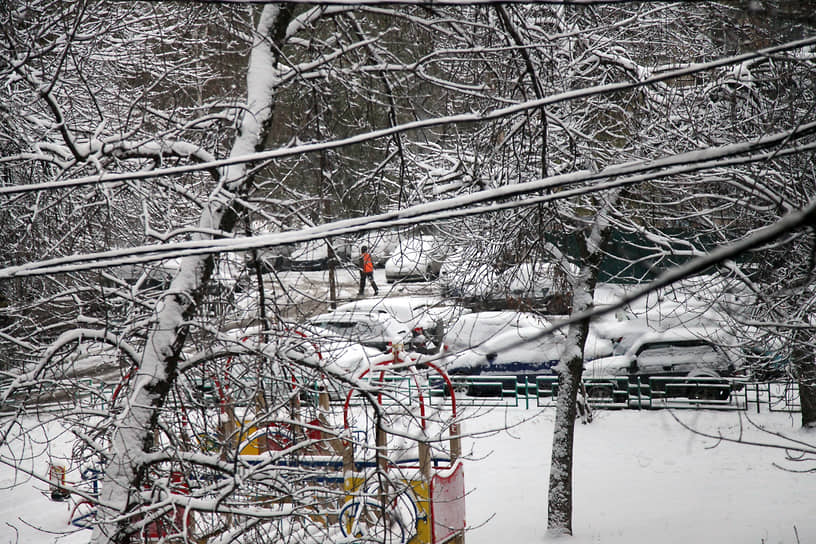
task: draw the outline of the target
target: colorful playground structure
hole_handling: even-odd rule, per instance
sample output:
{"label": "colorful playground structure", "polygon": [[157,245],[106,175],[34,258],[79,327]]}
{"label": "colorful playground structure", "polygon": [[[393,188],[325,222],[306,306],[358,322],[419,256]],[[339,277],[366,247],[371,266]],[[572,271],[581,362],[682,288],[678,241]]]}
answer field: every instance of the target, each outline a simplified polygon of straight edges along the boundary
{"label": "colorful playground structure", "polygon": [[[441,406],[433,406],[428,390],[427,372],[435,375],[454,390],[447,374],[431,362],[421,362],[395,348],[393,352],[372,358],[368,368],[358,373],[341,403],[332,403],[326,388],[313,387],[305,401],[303,393],[294,395],[284,417],[273,417],[258,407],[242,413],[227,407],[227,383],[217,384],[220,408],[218,429],[198,434],[188,420],[194,416],[180,409],[181,419],[188,425],[193,443],[202,453],[217,455],[226,445],[248,466],[263,466],[274,472],[278,462],[282,471],[297,468],[310,475],[315,488],[328,490],[313,518],[324,526],[328,535],[334,534],[348,542],[380,542],[384,544],[465,544],[465,485],[455,395]],[[198,514],[179,506],[145,526],[140,534],[143,542],[171,541],[181,531],[198,544],[209,542],[197,532],[207,522]],[[82,472],[85,489],[93,489],[80,498],[59,497],[75,502],[68,522],[79,528],[92,528],[95,522],[95,498],[102,468]],[[189,475],[171,471],[163,487],[176,496],[195,494],[198,484]],[[258,497],[257,504],[270,508],[281,508],[286,498]],[[400,390],[408,381],[412,384],[406,397],[400,398]],[[54,468],[55,479],[65,478],[64,471]],[[304,388],[292,381],[292,390]],[[258,418],[251,413],[266,414]]]}
{"label": "colorful playground structure", "polygon": [[[303,432],[317,444],[328,443],[329,447],[322,446],[297,460],[300,465],[327,469],[322,483],[342,486],[344,497],[335,516],[329,516],[327,523],[336,525],[344,537],[357,538],[361,541],[400,544],[464,544],[465,520],[465,485],[455,395],[450,400],[451,413],[446,429],[436,429],[431,441],[430,422],[439,420],[428,416],[433,408],[408,355],[397,350],[372,359],[370,367],[360,373],[357,379],[382,390],[368,395],[377,405],[366,408],[366,402],[351,402],[359,393],[353,390],[347,393],[343,407],[342,430],[334,431],[334,437],[325,436],[319,429],[337,427],[327,417],[331,409],[328,392],[318,392],[319,416],[303,424]],[[246,431],[239,450],[245,460],[261,459],[268,451],[281,451],[297,440],[290,425],[271,423],[264,426],[252,426]],[[418,404],[411,415],[406,413],[406,405],[387,395],[394,393],[388,383],[413,380],[412,395],[417,396]],[[448,375],[433,363],[424,364],[450,385]],[[431,445],[445,434],[448,448]],[[390,436],[387,428],[398,430],[398,437]],[[388,400],[394,409],[389,415]]]}
{"label": "colorful playground structure", "polygon": [[[352,444],[345,444],[344,461],[344,488],[347,496],[339,516],[340,529],[345,536],[372,538],[376,541],[406,544],[440,544],[448,542],[463,544],[465,525],[465,489],[460,440],[456,415],[456,401],[454,396],[451,400],[451,419],[447,430],[449,445],[447,456],[434,455],[430,441],[415,440],[415,447],[402,447],[396,456],[389,455],[388,433],[383,427],[375,425],[369,429],[374,435],[374,459],[355,461]],[[360,375],[361,380],[370,374],[376,374],[376,380],[384,384],[390,365],[405,365],[403,355],[397,352],[392,356],[375,364]],[[416,380],[419,404],[418,418],[413,420],[419,427],[419,436],[428,434],[428,419],[426,411],[431,407]],[[344,426],[348,431],[351,427],[349,418],[351,391],[344,404]],[[448,375],[433,363],[426,364],[450,385]],[[416,373],[409,367],[411,379],[418,380]],[[383,398],[381,393],[376,400],[382,408]]]}

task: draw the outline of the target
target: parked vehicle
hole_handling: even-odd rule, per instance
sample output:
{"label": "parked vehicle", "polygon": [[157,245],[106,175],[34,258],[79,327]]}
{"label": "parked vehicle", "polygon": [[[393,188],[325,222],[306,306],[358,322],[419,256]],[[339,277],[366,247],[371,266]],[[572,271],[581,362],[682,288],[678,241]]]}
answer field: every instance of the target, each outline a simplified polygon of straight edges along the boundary
{"label": "parked vehicle", "polygon": [[[325,240],[320,239],[294,244],[285,244],[258,251],[258,262],[261,267],[262,274],[285,271],[316,271],[329,269],[329,249]],[[254,267],[255,262],[249,259],[248,266]]]}
{"label": "parked vehicle", "polygon": [[[513,327],[499,333],[469,349],[445,356],[446,363],[445,368],[451,376],[463,375],[472,376],[495,376],[512,377],[508,384],[515,388],[515,381],[522,381],[526,378],[534,383],[535,376],[553,374],[553,367],[559,363],[564,344],[564,336],[557,333],[542,335],[543,327],[529,327],[517,328]],[[469,395],[482,396],[495,393],[496,384],[481,384],[477,381],[469,384],[466,390]]]}
{"label": "parked vehicle", "polygon": [[[499,348],[509,348],[508,344],[522,340],[520,329],[533,330],[548,326],[548,322],[536,314],[513,311],[486,311],[469,313],[459,317],[444,335],[441,350],[442,356],[441,363],[452,377],[463,376],[477,376],[500,373],[499,369],[493,367],[497,361]],[[515,389],[516,378],[510,368],[519,371],[523,360],[530,364],[530,356],[513,362],[516,353],[508,353],[498,364],[511,362],[501,372],[507,378],[486,383],[477,380],[469,383],[463,390],[471,396],[501,396],[504,389]],[[533,358],[544,367],[545,358],[536,356]]]}
{"label": "parked vehicle", "polygon": [[[729,350],[722,347],[711,338],[717,333],[703,329],[676,328],[660,332],[647,332],[634,339],[622,355],[615,355],[588,361],[585,366],[584,376],[594,378],[598,377],[627,375],[631,383],[650,383],[650,392],[674,396],[696,396],[702,393],[706,398],[727,399],[731,391],[726,382],[717,378],[734,376],[737,364]],[[682,383],[672,383],[670,391],[666,389],[666,384],[658,379],[679,377],[713,379],[711,388],[701,390],[697,387],[684,387]]]}
{"label": "parked vehicle", "polygon": [[436,346],[440,346],[443,333],[455,319],[468,310],[458,306],[446,304],[439,297],[413,296],[401,296],[399,297],[361,299],[338,306],[336,311],[381,312],[388,314],[415,334],[423,335]]}
{"label": "parked vehicle", "polygon": [[262,274],[266,274],[288,270],[290,269],[290,264],[292,252],[295,248],[295,244],[282,244],[282,245],[261,249],[256,252],[257,258],[257,263],[252,259],[251,254],[247,261],[247,267],[253,269],[258,263]]}
{"label": "parked vehicle", "polygon": [[485,258],[476,247],[460,247],[448,252],[444,262],[440,268],[440,273],[438,277],[438,285],[443,296],[463,300],[477,300],[489,294],[492,289],[497,273],[492,263],[485,262]]}
{"label": "parked vehicle", "polygon": [[[326,371],[354,377],[377,361],[384,354],[380,349],[355,342],[341,336],[334,332],[312,324],[305,324],[296,329],[297,335],[301,335],[302,341],[292,342],[284,354],[294,360],[303,360],[320,367]],[[318,378],[301,394],[308,398],[314,398],[318,392],[322,390],[327,392],[331,400],[338,401],[345,400],[346,389],[341,382],[333,379]]]}
{"label": "parked vehicle", "polygon": [[624,319],[620,320],[612,316],[607,315],[593,320],[591,326],[598,337],[605,339],[609,342],[610,352],[605,355],[600,355],[596,358],[603,356],[616,355],[623,355],[627,349],[631,347],[633,343],[645,334],[659,331],[653,327],[650,327],[646,321],[638,319]]}
{"label": "parked vehicle", "polygon": [[441,270],[439,281],[441,292],[446,296],[453,297],[471,305],[488,309],[531,307],[541,308],[556,313],[562,313],[568,309],[565,305],[569,298],[569,276],[577,273],[577,267],[571,263],[527,262],[514,265],[502,271],[498,271],[492,263],[480,262],[480,255],[472,255],[468,250],[461,250],[447,259]]}
{"label": "parked vehicle", "polygon": [[113,273],[115,276],[133,286],[138,290],[161,289],[166,289],[172,281],[174,275],[177,271],[177,263],[171,262],[161,262],[135,265],[133,264],[124,265],[114,268]]}
{"label": "parked vehicle", "polygon": [[[504,390],[515,389],[515,382],[535,383],[537,376],[553,374],[553,367],[560,361],[566,340],[565,334],[560,330],[544,333],[551,325],[549,321],[535,314],[506,311],[480,312],[464,315],[451,329],[445,338],[443,360],[450,375],[485,376],[501,377]],[[591,325],[585,346],[584,357],[590,359],[610,355],[612,348],[611,342],[597,334]],[[486,384],[475,381],[468,386],[467,391],[473,395],[490,395],[495,394],[498,381]]]}
{"label": "parked vehicle", "polygon": [[[297,380],[306,387],[303,394],[316,394],[320,387],[326,388],[334,399],[341,400],[336,392],[337,380],[326,378],[326,374],[337,376],[353,376],[368,367],[373,358],[382,354],[381,350],[361,345],[342,337],[333,332],[311,324],[281,324],[280,328],[264,330],[257,326],[228,330],[219,337],[225,346],[231,345],[246,348],[245,352],[238,351],[228,357],[222,371],[214,374],[211,369],[197,367],[185,376],[187,394],[191,403],[200,406],[211,406],[225,401],[226,394],[236,406],[251,406],[256,400],[260,388],[268,395],[274,395],[276,388],[283,394],[290,394],[292,385],[290,380]],[[260,368],[274,369],[273,374],[284,374],[287,379],[261,378]],[[258,353],[263,353],[269,358],[259,365]]]}
{"label": "parked vehicle", "polygon": [[400,323],[385,312],[337,311],[316,316],[308,320],[308,324],[318,326],[328,330],[343,338],[359,343],[363,345],[376,348],[383,352],[389,351],[393,345],[402,345],[407,349],[411,347],[412,334],[410,329],[404,324]]}
{"label": "parked vehicle", "polygon": [[444,258],[444,253],[438,246],[432,236],[421,236],[401,239],[398,245],[385,264],[386,280],[390,282],[403,281],[428,281],[438,277]]}
{"label": "parked vehicle", "polygon": [[474,264],[455,255],[452,259],[447,259],[441,268],[438,279],[440,290],[443,296],[457,299],[464,302],[476,302],[488,300],[493,296],[497,274],[494,267],[488,264]]}
{"label": "parked vehicle", "polygon": [[328,269],[329,257],[328,245],[325,240],[312,240],[310,241],[298,244],[293,248],[288,260],[289,270],[296,271],[315,271]]}
{"label": "parked vehicle", "polygon": [[568,262],[560,263],[538,262],[526,262],[511,267],[501,273],[495,282],[495,292],[501,296],[536,298],[541,298],[557,292],[566,292],[569,277],[578,274],[578,267]]}
{"label": "parked vehicle", "polygon": [[461,315],[446,332],[443,338],[443,351],[451,354],[466,350],[484,342],[498,334],[507,330],[528,327],[539,327],[548,326],[549,322],[543,318],[533,313],[506,310],[500,311],[473,312]]}
{"label": "parked vehicle", "polygon": [[313,324],[297,327],[292,336],[295,340],[304,339],[291,343],[286,352],[287,356],[297,360],[299,354],[312,357],[318,356],[321,366],[327,369],[349,374],[353,374],[367,367],[371,358],[382,353],[380,349],[349,340],[333,331]]}

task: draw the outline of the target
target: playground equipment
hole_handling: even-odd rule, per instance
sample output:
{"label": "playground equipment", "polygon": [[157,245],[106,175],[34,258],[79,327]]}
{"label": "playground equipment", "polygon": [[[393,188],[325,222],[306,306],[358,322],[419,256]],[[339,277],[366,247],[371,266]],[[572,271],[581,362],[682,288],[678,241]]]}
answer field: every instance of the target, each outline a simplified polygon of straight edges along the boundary
{"label": "playground equipment", "polygon": [[[207,384],[206,394],[193,398],[197,391],[191,386],[175,397],[178,403],[172,413],[178,434],[172,437],[191,451],[191,457],[211,458],[213,464],[238,459],[236,478],[213,471],[191,469],[168,463],[147,478],[144,497],[156,495],[133,520],[144,525],[138,530],[141,541],[156,542],[176,538],[181,533],[202,544],[231,524],[231,516],[189,509],[185,495],[197,501],[240,480],[239,499],[251,509],[291,510],[293,504],[302,515],[300,522],[323,524],[329,536],[349,542],[376,542],[399,544],[463,544],[465,524],[464,479],[455,395],[441,407],[431,405],[426,373],[432,373],[452,387],[447,374],[431,362],[423,362],[397,348],[390,353],[370,358],[367,368],[349,375],[349,391],[332,406],[323,374],[311,372],[305,382],[296,365],[289,367],[258,366],[258,374],[247,371],[248,364],[229,359],[223,365],[205,369],[190,385]],[[96,500],[103,467],[81,472],[81,480],[68,487],[85,490],[72,498],[70,523],[79,528],[92,528],[96,522]],[[301,483],[281,493],[273,482],[287,480],[290,473]],[[321,369],[312,359],[305,368]],[[111,396],[113,401],[124,385],[120,384]],[[251,351],[253,357],[263,354],[260,348]],[[130,373],[121,380],[125,385],[131,377]],[[236,380],[250,378],[243,385]],[[314,358],[322,357],[315,348]]]}
{"label": "playground equipment", "polygon": [[[443,421],[430,404],[411,355],[394,348],[391,353],[372,358],[369,368],[359,373],[356,380],[365,384],[365,394],[353,389],[346,394],[343,410],[342,429],[328,419],[331,408],[328,393],[324,390],[318,393],[319,416],[301,425],[277,422],[257,422],[243,432],[239,448],[244,462],[264,461],[268,452],[280,452],[304,437],[324,446],[313,448],[297,459],[298,466],[324,470],[319,479],[322,486],[334,486],[342,490],[344,496],[335,513],[326,517],[326,523],[347,538],[394,544],[464,544],[465,514],[465,489],[455,394],[450,398],[451,417]],[[422,363],[431,371],[451,385],[447,374],[433,363]],[[399,389],[412,382],[406,397],[401,399]],[[449,444],[446,451],[438,445],[442,442]],[[317,428],[331,430],[325,433]]]}
{"label": "playground equipment", "polygon": [[[375,374],[375,383],[386,385],[389,372],[407,372],[415,384],[419,403],[418,412],[401,431],[402,445],[391,450],[384,420],[389,420],[382,391],[375,396],[378,404],[375,418],[365,418],[372,424],[366,429],[353,429],[366,437],[374,435],[374,447],[365,451],[374,451],[373,458],[355,459],[353,442],[344,442],[344,487],[346,498],[339,514],[339,525],[344,536],[373,539],[379,542],[392,542],[402,544],[440,544],[448,542],[463,544],[465,527],[464,470],[461,461],[461,447],[456,412],[455,393],[451,399],[451,416],[447,431],[450,446],[447,457],[434,455],[430,440],[417,439],[414,446],[404,444],[407,436],[429,437],[429,408],[415,369],[401,352],[395,349],[386,359],[377,362],[359,375],[360,380]],[[350,418],[352,392],[348,392],[344,407],[344,429],[352,430]],[[448,375],[432,362],[425,364],[451,386]],[[397,417],[404,417],[405,405],[397,403]],[[418,432],[411,433],[411,423],[418,427]],[[392,429],[395,422],[393,418],[388,423]]]}

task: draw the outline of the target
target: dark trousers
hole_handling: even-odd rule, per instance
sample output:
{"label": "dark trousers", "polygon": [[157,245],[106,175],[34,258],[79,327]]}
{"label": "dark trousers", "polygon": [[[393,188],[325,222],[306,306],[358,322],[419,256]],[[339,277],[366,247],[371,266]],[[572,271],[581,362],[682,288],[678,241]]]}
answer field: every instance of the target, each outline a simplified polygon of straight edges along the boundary
{"label": "dark trousers", "polygon": [[360,279],[359,295],[363,295],[366,283],[366,279],[368,278],[375,295],[378,294],[378,289],[374,279],[374,272],[361,272]]}

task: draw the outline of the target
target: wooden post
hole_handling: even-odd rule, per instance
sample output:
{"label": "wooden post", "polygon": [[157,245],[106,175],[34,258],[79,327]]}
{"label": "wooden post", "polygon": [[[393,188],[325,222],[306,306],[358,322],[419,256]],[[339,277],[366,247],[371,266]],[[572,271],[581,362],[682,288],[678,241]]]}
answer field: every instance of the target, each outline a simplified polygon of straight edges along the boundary
{"label": "wooden post", "polygon": [[382,484],[379,489],[379,500],[385,512],[388,507],[388,497],[389,493],[388,486],[388,482],[385,475],[388,468],[387,441],[387,432],[380,426],[381,421],[378,417],[376,429],[376,449],[377,467],[381,474],[377,477]]}
{"label": "wooden post", "polygon": [[343,463],[344,477],[349,477],[353,474],[354,470],[354,447],[351,441],[345,442],[341,440],[339,441],[342,445],[342,455]]}
{"label": "wooden post", "polygon": [[[460,427],[458,423],[453,423],[449,426],[450,442],[450,461],[452,466],[461,456],[462,452],[461,447]],[[450,542],[453,544],[465,544],[465,531],[463,529],[457,533]]]}
{"label": "wooden post", "polygon": [[452,423],[449,428],[450,438],[450,458],[451,464],[455,463],[461,456],[461,447],[460,428],[457,423]]}
{"label": "wooden post", "polygon": [[430,445],[425,442],[418,442],[418,451],[420,472],[424,481],[429,484],[431,479],[431,463],[432,465]]}
{"label": "wooden post", "polygon": [[376,429],[376,449],[377,465],[380,470],[384,472],[387,471],[388,465],[387,452],[386,448],[387,444],[387,435],[384,429],[383,429],[378,425]]}
{"label": "wooden post", "polygon": [[231,457],[231,451],[238,446],[239,437],[237,436],[236,429],[237,431],[234,411],[231,406],[226,406],[220,414],[219,429],[219,436],[222,450],[221,459],[227,459]]}
{"label": "wooden post", "polygon": [[321,388],[318,399],[319,400],[318,404],[321,411],[328,413],[330,409],[330,400],[329,395],[325,388]]}

